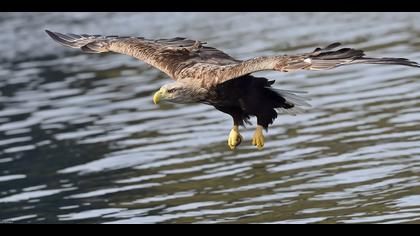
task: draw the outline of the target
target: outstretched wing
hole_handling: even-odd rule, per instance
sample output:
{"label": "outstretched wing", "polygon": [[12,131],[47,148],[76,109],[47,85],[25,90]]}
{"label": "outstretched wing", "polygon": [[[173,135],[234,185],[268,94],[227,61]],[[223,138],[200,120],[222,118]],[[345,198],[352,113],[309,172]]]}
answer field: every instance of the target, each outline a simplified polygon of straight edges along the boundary
{"label": "outstretched wing", "polygon": [[323,49],[317,48],[311,53],[301,55],[296,58],[291,57],[285,65],[280,69],[285,72],[300,70],[300,69],[315,70],[326,70],[349,64],[380,64],[399,65],[415,67],[420,67],[420,66],[417,62],[411,61],[405,58],[375,58],[365,57],[365,53],[361,50],[350,48],[344,48],[337,50],[333,51],[333,49],[341,45],[341,44],[337,42],[330,45]]}
{"label": "outstretched wing", "polygon": [[[208,66],[214,77],[219,77],[217,83],[219,83],[258,71],[269,70],[274,70],[284,72],[291,72],[301,70],[326,70],[345,65],[356,64],[377,64],[398,65],[414,67],[420,67],[419,63],[403,58],[374,58],[366,57],[363,51],[350,48],[344,48],[337,50],[331,50],[341,45],[340,43],[334,43],[324,48],[316,48],[313,52],[304,54],[287,56],[288,55],[280,56],[258,57],[235,64],[216,66]],[[181,73],[187,73],[195,68],[196,65],[190,68],[185,68]]]}
{"label": "outstretched wing", "polygon": [[54,40],[62,45],[74,48],[79,48],[85,52],[91,53],[114,52],[129,55],[147,63],[164,72],[174,79],[177,79],[176,75],[178,71],[194,65],[198,63],[202,63],[216,65],[220,66],[230,64],[235,64],[241,62],[223,52],[212,47],[203,46],[204,42],[177,37],[178,38],[152,40],[139,37],[127,37],[113,36],[65,34],[46,30],[46,33]]}

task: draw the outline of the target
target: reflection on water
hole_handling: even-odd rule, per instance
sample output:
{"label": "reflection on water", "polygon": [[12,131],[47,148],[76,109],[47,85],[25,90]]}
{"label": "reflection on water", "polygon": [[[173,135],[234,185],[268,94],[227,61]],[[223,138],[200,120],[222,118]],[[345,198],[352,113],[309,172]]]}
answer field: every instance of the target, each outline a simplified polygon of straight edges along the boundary
{"label": "reflection on water", "polygon": [[260,75],[277,79],[277,87],[309,91],[313,108],[306,113],[295,117],[282,114],[269,131],[265,149],[259,152],[249,143],[254,129],[243,130],[245,141],[238,151],[231,152],[225,142],[231,125],[229,117],[205,105],[153,105],[151,95],[163,84],[169,82],[165,75],[127,56],[86,54],[56,45],[42,30],[47,29],[65,32],[118,35],[139,35],[153,38],[181,36],[204,40],[238,58],[310,51],[315,48],[338,40],[349,46],[363,49],[373,56],[406,57],[420,62],[420,13],[361,13],[140,13],[5,13],[0,20],[2,56],[0,60],[0,208],[0,220],[24,223],[55,222],[98,223],[314,223],[395,223],[420,222],[420,69],[394,66],[355,65],[330,71],[284,74],[266,71]]}

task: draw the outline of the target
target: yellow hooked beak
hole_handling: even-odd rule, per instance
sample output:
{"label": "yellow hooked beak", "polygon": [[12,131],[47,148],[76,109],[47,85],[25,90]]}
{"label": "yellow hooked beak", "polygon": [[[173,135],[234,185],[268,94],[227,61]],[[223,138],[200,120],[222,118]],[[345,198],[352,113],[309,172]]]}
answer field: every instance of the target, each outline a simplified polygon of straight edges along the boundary
{"label": "yellow hooked beak", "polygon": [[162,98],[165,98],[166,90],[161,88],[161,89],[154,94],[153,99],[154,104],[158,104]]}

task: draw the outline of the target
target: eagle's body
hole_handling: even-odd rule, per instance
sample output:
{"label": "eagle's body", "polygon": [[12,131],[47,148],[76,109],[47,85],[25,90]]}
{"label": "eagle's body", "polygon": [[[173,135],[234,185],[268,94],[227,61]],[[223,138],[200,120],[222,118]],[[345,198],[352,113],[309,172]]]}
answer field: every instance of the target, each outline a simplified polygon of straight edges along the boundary
{"label": "eagle's body", "polygon": [[274,82],[265,78],[255,77],[250,74],[254,72],[266,70],[275,70],[283,72],[288,72],[300,70],[324,70],[351,64],[388,64],[420,67],[418,63],[402,58],[373,58],[365,57],[363,51],[349,48],[343,48],[339,50],[331,50],[341,45],[337,43],[332,44],[323,49],[319,48],[310,53],[288,56],[274,56],[258,57],[247,60],[238,60],[215,48],[204,46],[202,42],[183,38],[162,39],[154,40],[136,37],[64,34],[46,31],[54,40],[63,45],[75,48],[79,48],[83,51],[92,53],[115,52],[133,56],[159,69],[176,81],[165,85],[154,95],[154,102],[157,103],[162,100],[178,103],[202,103],[214,106],[216,109],[232,116],[234,125],[228,139],[228,144],[231,149],[235,149],[242,141],[242,137],[239,133],[239,126],[249,123],[249,119],[253,116],[257,117],[257,128],[253,138],[253,145],[262,148],[264,144],[263,128],[267,130],[269,125],[276,119],[278,111],[294,114],[302,112],[301,106],[309,106],[305,97],[298,95],[302,91],[291,91],[271,88]]}
{"label": "eagle's body", "polygon": [[215,87],[215,103],[209,103],[217,109],[232,116],[235,125],[244,125],[244,123],[248,123],[251,116],[257,116],[257,123],[267,129],[269,125],[271,125],[277,116],[276,108],[290,109],[293,108],[295,104],[287,102],[283,96],[270,88],[274,81],[270,81],[265,78],[255,77],[250,75],[246,75],[223,83]]}

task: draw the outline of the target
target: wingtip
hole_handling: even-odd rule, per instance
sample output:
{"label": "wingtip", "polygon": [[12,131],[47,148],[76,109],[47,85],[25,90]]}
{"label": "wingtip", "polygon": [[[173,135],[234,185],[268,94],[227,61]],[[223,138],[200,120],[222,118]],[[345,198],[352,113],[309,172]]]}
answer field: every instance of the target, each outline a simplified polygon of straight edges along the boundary
{"label": "wingtip", "polygon": [[49,35],[52,39],[57,40],[58,37],[57,36],[55,33],[51,31],[46,29],[45,31],[48,35],[48,37]]}
{"label": "wingtip", "polygon": [[43,30],[49,35],[51,36],[53,33],[53,32],[47,29]]}
{"label": "wingtip", "polygon": [[72,38],[68,35],[57,32],[54,32],[47,30],[44,31],[55,41],[62,45],[70,47],[74,47],[73,42],[73,38]]}

